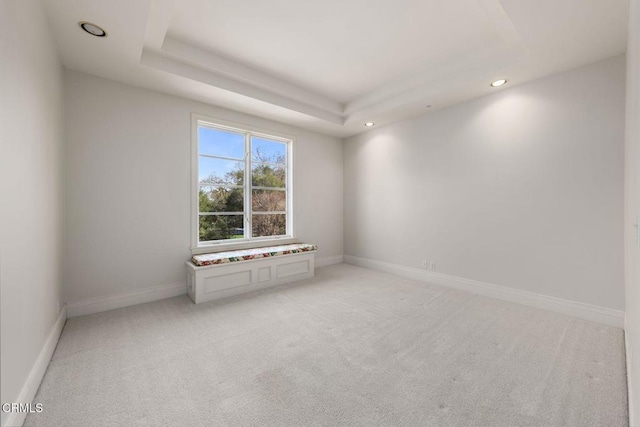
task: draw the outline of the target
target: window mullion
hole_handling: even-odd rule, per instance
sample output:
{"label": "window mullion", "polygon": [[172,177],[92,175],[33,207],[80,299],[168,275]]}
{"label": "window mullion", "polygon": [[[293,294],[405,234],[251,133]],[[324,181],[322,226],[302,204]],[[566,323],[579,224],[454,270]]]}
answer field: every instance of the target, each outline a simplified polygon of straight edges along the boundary
{"label": "window mullion", "polygon": [[252,211],[252,194],[251,190],[252,184],[251,155],[251,138],[249,133],[245,133],[245,165],[244,190],[245,196],[244,200],[245,204],[244,212],[245,218],[245,230],[244,239],[251,239],[252,233],[252,224],[251,220],[252,216],[251,209]]}

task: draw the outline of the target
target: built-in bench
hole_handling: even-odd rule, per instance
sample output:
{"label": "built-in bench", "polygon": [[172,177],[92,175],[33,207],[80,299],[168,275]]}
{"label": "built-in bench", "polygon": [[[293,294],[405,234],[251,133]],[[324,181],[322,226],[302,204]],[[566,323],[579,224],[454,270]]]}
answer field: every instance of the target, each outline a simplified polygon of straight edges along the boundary
{"label": "built-in bench", "polygon": [[186,262],[187,268],[187,286],[188,294],[195,303],[209,301],[307,278],[314,277],[314,267],[316,244],[294,244],[194,255],[191,260]]}

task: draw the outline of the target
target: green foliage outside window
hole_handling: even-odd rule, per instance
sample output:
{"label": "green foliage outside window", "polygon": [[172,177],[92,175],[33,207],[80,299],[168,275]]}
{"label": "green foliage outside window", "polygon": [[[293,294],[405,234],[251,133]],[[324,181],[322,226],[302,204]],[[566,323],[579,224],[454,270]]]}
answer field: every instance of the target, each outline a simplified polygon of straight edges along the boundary
{"label": "green foliage outside window", "polygon": [[[199,198],[199,237],[200,241],[224,240],[244,237],[244,188],[242,188],[244,180],[244,171],[239,165],[235,170],[225,173],[223,177],[213,174],[200,181]],[[252,186],[251,203],[254,214],[252,218],[252,237],[274,236],[286,234],[286,215],[282,213],[269,213],[286,211],[286,179],[285,156],[266,156],[258,150],[252,162],[251,181]],[[237,213],[236,215],[219,215],[224,212]],[[219,213],[215,215],[202,215],[202,213],[214,213]]]}

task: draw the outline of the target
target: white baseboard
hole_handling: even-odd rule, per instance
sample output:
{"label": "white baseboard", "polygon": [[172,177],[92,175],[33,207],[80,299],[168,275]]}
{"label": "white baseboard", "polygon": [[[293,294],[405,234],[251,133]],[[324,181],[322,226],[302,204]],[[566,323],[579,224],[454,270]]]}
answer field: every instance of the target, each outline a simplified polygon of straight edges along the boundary
{"label": "white baseboard", "polygon": [[[18,403],[38,403],[33,401],[41,383],[56,347],[67,318],[67,311],[65,306],[60,311],[59,315],[48,336],[35,362],[23,387],[16,401]],[[4,426],[22,426],[27,414],[26,412],[11,412],[7,417]]]}
{"label": "white baseboard", "polygon": [[315,266],[316,268],[320,267],[324,267],[336,264],[339,264],[344,262],[344,257],[343,255],[339,255],[337,256],[333,256],[318,258],[316,258],[315,262]]}
{"label": "white baseboard", "polygon": [[99,297],[73,302],[67,303],[67,309],[68,317],[74,317],[106,311],[164,299],[186,294],[187,290],[185,283],[176,283],[174,284],[164,285],[132,291],[127,291],[104,297]]}
{"label": "white baseboard", "polygon": [[628,400],[629,422],[629,426],[638,426],[640,420],[636,420],[635,413],[634,397],[635,395],[633,387],[632,374],[632,360],[633,362],[632,353],[632,343],[628,340],[629,337],[627,333],[627,319],[625,315],[625,346],[626,368],[627,378]]}
{"label": "white baseboard", "polygon": [[346,263],[387,272],[437,285],[453,288],[503,300],[575,317],[619,328],[624,328],[624,313],[625,312],[588,304],[530,292],[478,281],[424,270],[375,260],[346,255],[344,259]]}

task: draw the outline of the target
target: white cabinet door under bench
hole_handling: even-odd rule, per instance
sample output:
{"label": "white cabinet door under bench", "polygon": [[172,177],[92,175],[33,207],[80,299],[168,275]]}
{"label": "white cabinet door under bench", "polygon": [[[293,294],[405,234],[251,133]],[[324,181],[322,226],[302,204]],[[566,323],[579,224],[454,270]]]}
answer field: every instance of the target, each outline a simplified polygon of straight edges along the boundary
{"label": "white cabinet door under bench", "polygon": [[[196,303],[214,300],[244,293],[259,289],[309,278],[314,276],[315,245],[306,245],[296,244],[242,251],[236,251],[198,256],[187,262],[187,285],[188,295]],[[215,264],[199,266],[194,263],[202,262],[203,257],[205,262],[216,262]],[[207,256],[216,259],[207,261]],[[253,255],[242,255],[250,252]]]}

